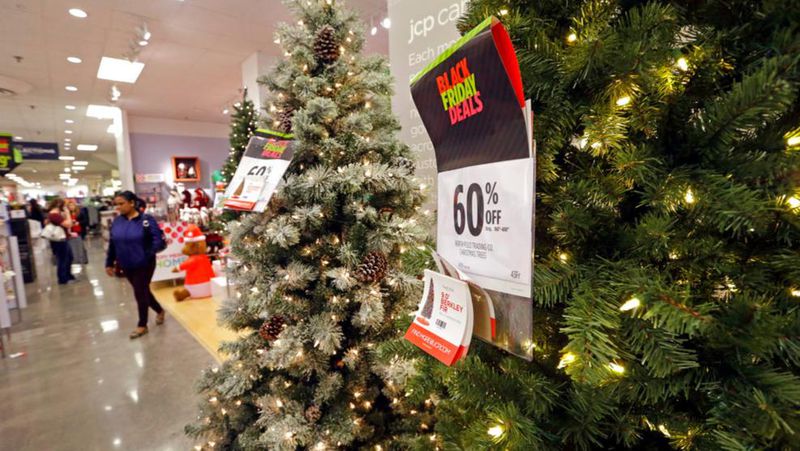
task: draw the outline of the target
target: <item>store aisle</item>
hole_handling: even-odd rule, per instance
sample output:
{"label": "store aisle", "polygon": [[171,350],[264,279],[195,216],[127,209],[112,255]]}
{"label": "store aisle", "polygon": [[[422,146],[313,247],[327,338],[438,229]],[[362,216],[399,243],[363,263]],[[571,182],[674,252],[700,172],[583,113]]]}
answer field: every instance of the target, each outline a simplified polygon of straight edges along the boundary
{"label": "store aisle", "polygon": [[0,360],[0,450],[191,450],[193,443],[183,435],[183,426],[195,417],[197,397],[193,388],[200,371],[215,362],[206,350],[169,315],[164,325],[156,326],[151,312],[150,333],[137,340],[129,340],[128,334],[136,325],[135,302],[128,281],[106,277],[103,268],[104,261],[100,241],[96,240],[88,246],[90,263],[78,277],[80,283],[59,287],[55,282],[54,270],[49,264],[49,251],[38,256],[38,278],[36,283],[27,285],[29,307],[23,311],[22,321],[13,327],[9,353],[25,352],[24,356]]}

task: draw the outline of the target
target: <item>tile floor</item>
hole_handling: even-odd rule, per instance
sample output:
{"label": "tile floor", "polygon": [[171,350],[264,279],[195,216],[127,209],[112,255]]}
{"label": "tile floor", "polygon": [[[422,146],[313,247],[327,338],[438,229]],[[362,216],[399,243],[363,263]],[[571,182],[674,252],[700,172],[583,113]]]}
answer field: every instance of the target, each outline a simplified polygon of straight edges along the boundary
{"label": "tile floor", "polygon": [[49,265],[49,248],[38,254],[38,277],[35,283],[26,285],[29,307],[22,311],[22,319],[13,326],[11,341],[6,341],[8,353],[26,353],[21,357],[0,359],[0,450],[30,451],[147,450],[190,450],[194,443],[183,434],[183,427],[195,417],[198,398],[194,391],[194,383],[202,369],[215,363],[213,358],[193,337],[168,315],[165,325],[155,326],[151,311],[149,334],[137,340],[129,340],[128,334],[136,324],[135,302],[128,281],[106,277],[103,268],[104,259],[99,238],[88,244],[90,264],[82,268],[78,283],[59,287],[55,282],[54,268]]}

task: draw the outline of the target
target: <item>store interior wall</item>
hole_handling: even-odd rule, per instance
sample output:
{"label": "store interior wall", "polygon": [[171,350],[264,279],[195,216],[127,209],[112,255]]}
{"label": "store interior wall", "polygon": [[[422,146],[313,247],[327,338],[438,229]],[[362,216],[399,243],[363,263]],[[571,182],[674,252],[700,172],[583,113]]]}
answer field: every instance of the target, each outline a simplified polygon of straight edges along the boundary
{"label": "store interior wall", "polygon": [[[164,174],[165,183],[171,187],[174,183],[172,167],[172,157],[198,157],[201,166],[199,182],[184,182],[185,187],[191,190],[200,187],[208,190],[212,189],[211,173],[222,166],[229,152],[228,125],[222,124],[159,118],[130,116],[129,121],[131,154],[134,174]],[[151,191],[153,184],[136,183],[136,192]]]}
{"label": "store interior wall", "polygon": [[[221,167],[227,157],[229,149],[229,143],[227,137],[192,136],[165,134],[141,133],[131,132],[130,137],[134,174],[164,174],[166,185],[174,185],[174,178],[172,168],[172,157],[199,157],[201,168],[199,182],[184,182],[185,186],[190,189],[200,187],[208,190],[212,187],[211,174],[214,170]],[[144,184],[136,183],[137,192],[149,187],[153,184]]]}

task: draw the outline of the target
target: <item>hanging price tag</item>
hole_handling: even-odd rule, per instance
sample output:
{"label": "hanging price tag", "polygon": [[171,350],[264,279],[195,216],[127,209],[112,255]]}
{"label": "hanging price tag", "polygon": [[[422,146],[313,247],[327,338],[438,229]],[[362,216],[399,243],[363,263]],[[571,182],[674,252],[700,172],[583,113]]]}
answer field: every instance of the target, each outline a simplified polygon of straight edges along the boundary
{"label": "hanging price tag", "polygon": [[468,285],[464,282],[426,269],[425,274],[425,285],[422,298],[414,320],[406,333],[405,338],[443,363],[449,366],[466,355],[471,340],[474,318]]}
{"label": "hanging price tag", "polygon": [[496,18],[489,18],[444,52],[411,82],[412,97],[435,148],[437,167],[437,253],[454,269],[447,274],[468,282],[481,301],[484,319],[491,311],[491,329],[482,318],[478,337],[530,359],[529,345],[532,334],[532,267],[535,165],[530,104],[524,100],[518,63],[508,34]]}
{"label": "hanging price tag", "polygon": [[251,138],[234,176],[229,183],[225,192],[223,203],[225,208],[236,210],[263,212],[293,157],[291,136],[267,130],[259,129]]}

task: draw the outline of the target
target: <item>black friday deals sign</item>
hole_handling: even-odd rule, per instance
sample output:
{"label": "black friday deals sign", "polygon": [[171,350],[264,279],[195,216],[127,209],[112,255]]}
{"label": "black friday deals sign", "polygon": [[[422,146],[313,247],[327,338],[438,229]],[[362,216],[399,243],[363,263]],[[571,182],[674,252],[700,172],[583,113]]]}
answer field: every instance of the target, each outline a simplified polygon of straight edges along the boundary
{"label": "black friday deals sign", "polygon": [[530,108],[524,101],[518,63],[507,32],[496,18],[489,18],[441,55],[412,80],[411,95],[434,146],[437,164],[437,252],[453,269],[450,275],[476,284],[487,291],[497,316],[497,335],[478,337],[530,359],[530,347],[532,308],[531,296],[533,233],[533,202],[535,179]]}
{"label": "black friday deals sign", "polygon": [[234,175],[225,191],[223,204],[225,208],[234,210],[263,212],[292,160],[293,156],[292,136],[269,130],[258,129],[250,139]]}

